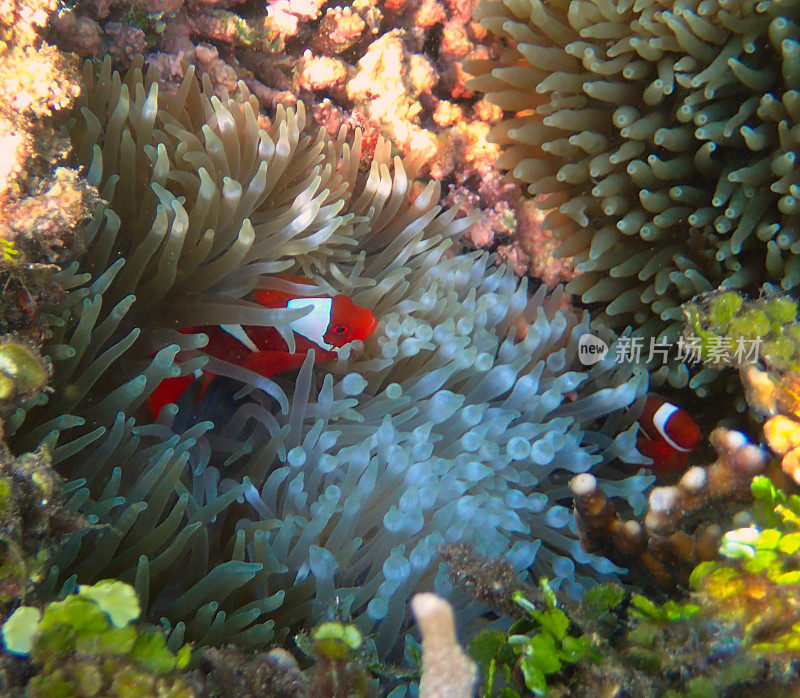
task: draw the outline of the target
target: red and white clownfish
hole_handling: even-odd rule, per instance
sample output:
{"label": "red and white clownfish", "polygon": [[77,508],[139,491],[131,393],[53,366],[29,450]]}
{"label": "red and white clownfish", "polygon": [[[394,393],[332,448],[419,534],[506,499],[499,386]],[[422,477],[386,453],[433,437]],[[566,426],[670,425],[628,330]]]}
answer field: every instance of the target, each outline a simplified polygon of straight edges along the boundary
{"label": "red and white clownfish", "polygon": [[637,440],[637,448],[644,455],[653,459],[652,469],[658,474],[664,475],[685,469],[688,454],[697,447],[701,439],[700,429],[689,414],[684,410],[660,397],[652,395],[647,397],[639,423],[639,434]]}
{"label": "red and white clownfish", "polygon": [[[248,369],[265,377],[301,367],[310,348],[315,350],[315,363],[336,359],[338,349],[356,340],[365,341],[377,327],[377,320],[372,312],[353,303],[351,299],[341,294],[333,296],[312,293],[301,295],[270,289],[255,289],[253,299],[267,308],[299,309],[311,306],[311,312],[289,324],[294,334],[295,351],[291,352],[278,331],[272,327],[231,324],[182,328],[181,332],[187,334],[203,333],[209,337],[203,352],[210,356]],[[195,380],[195,375],[191,375],[164,379],[147,399],[147,408],[155,420],[164,406],[177,401]],[[198,400],[215,375],[209,371],[203,371],[203,382],[197,396]],[[308,279],[289,276],[278,277],[292,283],[314,286]]]}

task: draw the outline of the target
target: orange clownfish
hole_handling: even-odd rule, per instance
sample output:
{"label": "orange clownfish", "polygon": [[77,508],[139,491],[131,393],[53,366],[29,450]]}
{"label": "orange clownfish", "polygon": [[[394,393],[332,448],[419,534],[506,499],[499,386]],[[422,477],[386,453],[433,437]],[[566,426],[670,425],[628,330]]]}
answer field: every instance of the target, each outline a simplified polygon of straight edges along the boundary
{"label": "orange clownfish", "polygon": [[[207,355],[237,365],[266,377],[302,366],[309,348],[315,351],[315,363],[335,359],[339,349],[356,340],[365,341],[377,327],[377,321],[372,311],[355,305],[350,298],[343,295],[328,296],[320,294],[301,295],[270,289],[255,289],[253,299],[267,308],[301,309],[311,306],[311,312],[289,323],[295,338],[295,351],[290,353],[288,346],[275,328],[270,327],[229,324],[183,328],[179,331],[186,334],[202,333],[208,335],[208,343],[203,350]],[[195,380],[195,375],[190,375],[164,379],[147,399],[147,408],[155,420],[164,406],[177,401]],[[203,371],[203,381],[196,399],[200,397],[215,376],[211,371]],[[299,277],[281,276],[283,280],[298,284],[313,285],[310,281]]]}
{"label": "orange clownfish", "polygon": [[644,455],[653,459],[652,469],[658,474],[667,474],[685,469],[688,454],[698,446],[701,438],[700,429],[689,414],[684,410],[658,396],[648,396],[639,423],[639,434],[637,440],[637,448]]}

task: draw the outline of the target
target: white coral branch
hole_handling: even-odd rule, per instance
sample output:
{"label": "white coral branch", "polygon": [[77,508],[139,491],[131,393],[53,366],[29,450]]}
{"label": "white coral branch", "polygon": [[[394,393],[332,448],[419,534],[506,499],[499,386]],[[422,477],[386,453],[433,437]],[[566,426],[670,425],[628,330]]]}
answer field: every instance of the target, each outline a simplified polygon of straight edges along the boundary
{"label": "white coral branch", "polygon": [[462,650],[457,641],[452,608],[448,602],[432,593],[422,593],[414,596],[411,602],[412,608],[422,635],[422,677],[420,683],[420,698],[471,698],[474,694],[477,675],[477,667]]}

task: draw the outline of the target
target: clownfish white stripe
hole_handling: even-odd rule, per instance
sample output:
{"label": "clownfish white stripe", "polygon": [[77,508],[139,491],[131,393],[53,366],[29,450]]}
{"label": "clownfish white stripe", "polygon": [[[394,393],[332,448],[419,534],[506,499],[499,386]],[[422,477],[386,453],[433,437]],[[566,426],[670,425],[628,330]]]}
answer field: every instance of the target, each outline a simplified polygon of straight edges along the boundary
{"label": "clownfish white stripe", "polygon": [[235,338],[251,351],[256,352],[258,348],[240,324],[225,324],[220,325],[221,329]]}
{"label": "clownfish white stripe", "polygon": [[688,453],[691,449],[686,448],[679,445],[668,435],[666,427],[667,423],[674,413],[678,411],[678,407],[671,403],[666,402],[658,408],[653,417],[653,424],[663,439],[672,447],[678,451]]}
{"label": "clownfish white stripe", "polygon": [[290,326],[293,331],[315,343],[321,348],[329,351],[334,350],[333,346],[324,341],[324,336],[330,324],[333,299],[329,298],[298,298],[289,300],[285,306],[290,309],[300,309],[312,306],[311,312],[299,319],[291,322]]}

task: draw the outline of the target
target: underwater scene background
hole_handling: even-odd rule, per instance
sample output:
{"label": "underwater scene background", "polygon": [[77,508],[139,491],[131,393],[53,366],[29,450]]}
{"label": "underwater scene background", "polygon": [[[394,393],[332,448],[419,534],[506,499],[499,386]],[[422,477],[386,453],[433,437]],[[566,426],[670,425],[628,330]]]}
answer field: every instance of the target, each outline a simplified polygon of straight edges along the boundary
{"label": "underwater scene background", "polygon": [[344,8],[320,0],[76,2],[0,1],[0,247],[3,276],[0,351],[1,688],[3,695],[338,696],[672,696],[797,695],[800,432],[798,428],[798,130],[800,63],[798,7],[794,2],[677,2],[360,0]]}

